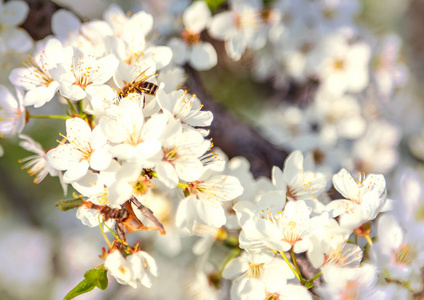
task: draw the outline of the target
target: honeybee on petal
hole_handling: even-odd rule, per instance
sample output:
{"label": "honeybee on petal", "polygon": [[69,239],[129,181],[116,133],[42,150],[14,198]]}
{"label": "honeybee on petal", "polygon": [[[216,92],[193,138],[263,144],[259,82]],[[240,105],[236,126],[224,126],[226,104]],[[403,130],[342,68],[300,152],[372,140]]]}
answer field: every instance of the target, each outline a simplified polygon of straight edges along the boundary
{"label": "honeybee on petal", "polygon": [[152,74],[150,75],[146,75],[146,73],[147,69],[140,73],[140,74],[135,80],[129,83],[128,84],[127,82],[123,88],[119,90],[119,97],[122,98],[126,97],[131,93],[136,93],[141,94],[143,93],[148,95],[155,96],[157,91],[159,88],[159,86],[153,83],[147,81],[152,77],[156,75]]}

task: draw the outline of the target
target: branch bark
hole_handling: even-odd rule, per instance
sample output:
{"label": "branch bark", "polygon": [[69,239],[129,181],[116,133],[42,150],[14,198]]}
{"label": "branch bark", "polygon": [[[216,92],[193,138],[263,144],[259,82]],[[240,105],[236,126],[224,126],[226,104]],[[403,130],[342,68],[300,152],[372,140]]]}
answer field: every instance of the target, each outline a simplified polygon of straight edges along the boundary
{"label": "branch bark", "polygon": [[187,84],[189,92],[198,96],[204,106],[203,110],[208,110],[213,113],[214,119],[210,128],[211,134],[214,144],[223,150],[230,158],[236,156],[245,156],[249,161],[251,165],[251,171],[255,177],[264,176],[270,177],[272,166],[282,167],[284,161],[287,156],[287,152],[282,151],[277,148],[248,125],[236,119],[214,100],[205,89],[198,72],[186,65],[186,70],[188,77]]}

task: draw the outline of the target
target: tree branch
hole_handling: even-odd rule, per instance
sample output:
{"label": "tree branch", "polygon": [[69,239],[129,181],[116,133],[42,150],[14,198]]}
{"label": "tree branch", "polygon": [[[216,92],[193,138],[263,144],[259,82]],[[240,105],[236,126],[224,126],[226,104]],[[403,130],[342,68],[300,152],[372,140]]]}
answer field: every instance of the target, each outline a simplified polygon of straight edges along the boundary
{"label": "tree branch", "polygon": [[214,101],[205,89],[198,72],[186,65],[186,70],[188,77],[187,83],[189,92],[198,96],[204,106],[203,110],[208,110],[213,113],[214,119],[210,128],[211,134],[214,144],[223,150],[230,158],[236,156],[245,156],[249,161],[251,165],[251,171],[255,177],[264,176],[270,177],[272,166],[277,166],[282,167],[284,161],[287,156],[287,152],[282,151],[277,148],[248,125],[236,119],[232,116],[222,107]]}

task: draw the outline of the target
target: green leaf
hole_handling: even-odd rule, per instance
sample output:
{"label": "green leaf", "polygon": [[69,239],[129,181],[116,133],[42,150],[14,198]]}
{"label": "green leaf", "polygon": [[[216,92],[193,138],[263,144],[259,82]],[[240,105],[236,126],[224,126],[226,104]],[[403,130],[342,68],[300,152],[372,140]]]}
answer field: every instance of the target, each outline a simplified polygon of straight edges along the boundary
{"label": "green leaf", "polygon": [[103,264],[100,266],[95,268],[88,271],[84,274],[85,279],[82,281],[67,294],[64,298],[64,300],[69,300],[74,298],[80,295],[91,291],[96,287],[102,290],[104,290],[107,288],[108,284],[107,272]]}
{"label": "green leaf", "polygon": [[225,2],[227,1],[225,0],[204,0],[208,6],[211,11],[214,12]]}
{"label": "green leaf", "polygon": [[85,279],[82,281],[67,294],[64,298],[64,300],[69,300],[74,298],[80,295],[88,292],[94,289],[95,287],[95,285],[89,280]]}
{"label": "green leaf", "polygon": [[65,211],[79,207],[83,204],[83,200],[80,198],[76,199],[70,200],[65,200],[59,201],[56,205],[60,210]]}
{"label": "green leaf", "polygon": [[108,284],[107,272],[103,264],[99,267],[97,267],[93,269],[86,272],[84,276],[86,280],[91,280],[93,284],[99,288],[99,289],[104,290],[107,288]]}

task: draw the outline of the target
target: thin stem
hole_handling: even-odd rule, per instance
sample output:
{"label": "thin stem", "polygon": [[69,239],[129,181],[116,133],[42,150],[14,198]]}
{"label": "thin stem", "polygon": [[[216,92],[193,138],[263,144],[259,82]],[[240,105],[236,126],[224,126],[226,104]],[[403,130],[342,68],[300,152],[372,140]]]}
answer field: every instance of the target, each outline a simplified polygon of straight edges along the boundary
{"label": "thin stem", "polygon": [[39,119],[70,119],[73,117],[69,116],[55,115],[30,115],[30,118]]}
{"label": "thin stem", "polygon": [[363,238],[365,238],[370,246],[374,245],[373,244],[372,240],[369,235],[367,235]]}
{"label": "thin stem", "polygon": [[312,283],[314,281],[319,277],[322,275],[322,271],[321,271],[318,273],[313,277],[309,280],[308,281]]}
{"label": "thin stem", "polygon": [[284,253],[285,252],[279,252],[282,257],[286,262],[292,271],[298,279],[300,281],[301,281],[300,277],[296,270],[294,269],[292,265],[288,260]]}
{"label": "thin stem", "polygon": [[71,110],[74,115],[79,115],[73,103],[67,98],[65,98],[65,99],[70,107]]}
{"label": "thin stem", "polygon": [[354,234],[354,239],[355,245],[358,245],[358,238],[357,234]]}
{"label": "thin stem", "polygon": [[297,272],[298,272],[299,276],[299,280],[300,280],[302,284],[303,282],[304,284],[305,280],[302,275],[297,263],[295,255],[293,249],[291,249],[290,252],[292,260]]}
{"label": "thin stem", "polygon": [[80,117],[84,117],[85,115],[85,113],[83,111],[83,101],[81,100],[78,102],[79,106],[79,113]]}
{"label": "thin stem", "polygon": [[109,226],[108,227],[104,221],[102,223],[109,231],[114,237],[115,239],[121,242],[122,242],[120,239],[113,231]]}
{"label": "thin stem", "polygon": [[101,216],[99,213],[99,227],[105,240],[108,245],[109,249],[113,248],[112,247],[112,246],[104,231],[102,226],[102,222],[100,220]]}
{"label": "thin stem", "polygon": [[225,268],[229,262],[240,254],[241,250],[240,248],[236,248],[232,249],[225,259],[223,263],[221,265],[219,270],[219,274],[223,275],[222,274]]}

